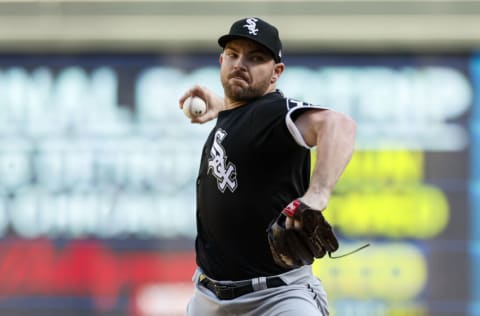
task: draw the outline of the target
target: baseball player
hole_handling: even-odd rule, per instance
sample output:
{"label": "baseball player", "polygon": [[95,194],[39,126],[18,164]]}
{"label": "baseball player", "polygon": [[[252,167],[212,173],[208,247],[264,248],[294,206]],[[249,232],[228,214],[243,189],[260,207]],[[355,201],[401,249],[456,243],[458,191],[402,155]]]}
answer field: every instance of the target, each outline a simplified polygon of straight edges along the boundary
{"label": "baseball player", "polygon": [[[285,97],[275,86],[285,68],[282,58],[282,46],[277,28],[259,18],[251,17],[234,22],[228,34],[220,37],[218,43],[223,49],[219,59],[224,96],[218,96],[205,87],[196,86],[187,91],[179,100],[180,107],[189,96],[198,96],[207,102],[207,113],[192,119],[192,123],[202,123],[217,118],[216,124],[209,135],[203,148],[196,186],[197,206],[196,270],[193,278],[195,289],[186,309],[186,315],[256,315],[328,315],[326,294],[321,283],[312,273],[310,265],[314,258],[336,249],[329,249],[322,240],[312,246],[311,239],[302,241],[302,237],[311,233],[302,231],[310,222],[298,215],[304,207],[319,215],[325,210],[334,186],[350,159],[354,149],[355,123],[348,117],[338,112]],[[286,231],[295,233],[275,246],[278,235],[268,233],[274,220],[281,215],[285,218],[280,226]],[[311,260],[293,257],[314,247],[320,247],[320,255],[313,252]],[[311,174],[310,150],[316,146],[317,160]],[[294,245],[292,250],[278,249]]]}

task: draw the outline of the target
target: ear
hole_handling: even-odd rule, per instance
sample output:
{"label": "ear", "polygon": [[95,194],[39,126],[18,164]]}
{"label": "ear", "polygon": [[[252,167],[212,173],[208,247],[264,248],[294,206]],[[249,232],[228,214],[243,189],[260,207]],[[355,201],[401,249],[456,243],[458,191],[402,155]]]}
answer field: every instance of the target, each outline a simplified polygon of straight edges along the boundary
{"label": "ear", "polygon": [[221,65],[223,61],[223,54],[224,53],[220,54],[219,59],[219,64]]}
{"label": "ear", "polygon": [[276,82],[279,78],[283,72],[285,68],[285,65],[282,63],[278,63],[274,65],[273,73],[271,78],[271,82],[272,84]]}

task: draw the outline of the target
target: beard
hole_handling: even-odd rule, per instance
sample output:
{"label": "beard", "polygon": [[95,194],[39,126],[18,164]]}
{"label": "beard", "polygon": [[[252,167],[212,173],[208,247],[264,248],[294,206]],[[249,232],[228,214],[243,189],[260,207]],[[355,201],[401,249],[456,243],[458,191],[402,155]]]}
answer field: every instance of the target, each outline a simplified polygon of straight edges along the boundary
{"label": "beard", "polygon": [[[228,76],[224,77],[222,76],[221,80],[224,91],[226,97],[233,101],[247,101],[263,96],[267,91],[270,85],[269,80],[258,81],[260,83],[253,84],[245,77],[234,73]],[[231,79],[235,76],[239,76],[245,80],[238,83],[232,82]]]}

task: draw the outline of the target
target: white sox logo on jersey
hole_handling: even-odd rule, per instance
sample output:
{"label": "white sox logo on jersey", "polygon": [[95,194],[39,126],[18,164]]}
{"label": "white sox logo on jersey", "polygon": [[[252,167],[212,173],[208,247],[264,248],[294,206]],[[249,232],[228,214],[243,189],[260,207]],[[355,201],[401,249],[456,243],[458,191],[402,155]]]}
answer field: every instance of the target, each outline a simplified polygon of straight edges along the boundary
{"label": "white sox logo on jersey", "polygon": [[250,18],[246,19],[246,22],[248,24],[242,25],[248,29],[249,33],[249,34],[256,35],[258,34],[258,30],[256,27],[256,22],[259,20],[255,18]]}
{"label": "white sox logo on jersey", "polygon": [[210,152],[211,157],[208,162],[208,169],[207,174],[211,169],[213,175],[217,180],[217,185],[219,190],[223,193],[227,187],[233,193],[237,187],[236,171],[236,167],[233,163],[229,162],[227,164],[227,156],[225,150],[221,144],[223,140],[228,134],[222,129],[218,129],[215,133],[213,143]]}

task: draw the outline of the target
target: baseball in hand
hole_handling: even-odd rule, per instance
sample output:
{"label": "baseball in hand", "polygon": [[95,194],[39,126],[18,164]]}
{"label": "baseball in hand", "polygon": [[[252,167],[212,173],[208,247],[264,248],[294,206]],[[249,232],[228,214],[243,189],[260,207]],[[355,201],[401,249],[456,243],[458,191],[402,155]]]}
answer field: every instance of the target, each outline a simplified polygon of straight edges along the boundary
{"label": "baseball in hand", "polygon": [[202,115],[206,112],[207,108],[207,106],[204,100],[198,97],[194,96],[192,97],[188,97],[185,101],[183,105],[183,111],[186,116],[191,119]]}

